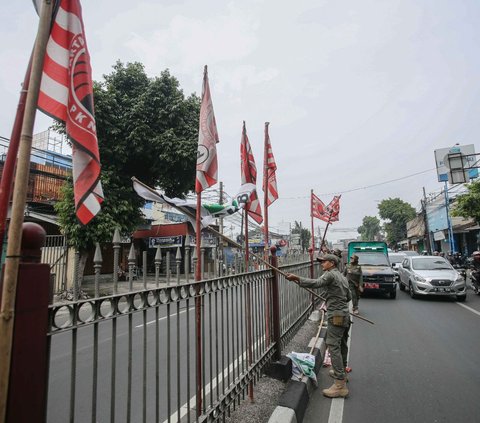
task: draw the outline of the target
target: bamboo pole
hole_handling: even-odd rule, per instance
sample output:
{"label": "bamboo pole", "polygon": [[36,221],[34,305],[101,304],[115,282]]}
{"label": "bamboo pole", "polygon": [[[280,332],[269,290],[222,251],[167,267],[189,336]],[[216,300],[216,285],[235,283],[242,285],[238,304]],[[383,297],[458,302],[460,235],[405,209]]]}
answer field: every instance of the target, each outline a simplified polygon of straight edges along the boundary
{"label": "bamboo pole", "polygon": [[[223,234],[213,228],[209,226],[205,228],[212,233],[220,237],[227,242],[239,249],[244,251],[244,247],[240,244],[229,238]],[[261,261],[270,268],[281,274],[286,277],[287,274],[278,268],[269,263],[268,261],[252,252],[251,255],[257,259]],[[136,182],[142,185],[146,189],[153,193],[158,195],[155,190],[154,190],[134,177],[130,178]],[[321,296],[312,290],[308,288],[302,287],[313,295],[322,300],[326,301],[324,297]],[[367,322],[374,324],[374,322],[359,315],[355,315],[350,313],[353,317],[358,318]],[[189,213],[185,210],[180,209],[178,210],[187,215],[191,219],[195,219],[194,215]],[[294,281],[293,282],[298,285],[298,282]]]}
{"label": "bamboo pole", "polygon": [[14,311],[21,243],[22,229],[28,184],[30,158],[34,124],[43,67],[44,56],[49,35],[53,4],[52,0],[44,0],[34,49],[31,72],[20,141],[19,155],[16,172],[11,221],[9,227],[7,252],[2,290],[2,299],[0,309],[0,421],[5,422],[8,395],[12,343],[15,311]]}

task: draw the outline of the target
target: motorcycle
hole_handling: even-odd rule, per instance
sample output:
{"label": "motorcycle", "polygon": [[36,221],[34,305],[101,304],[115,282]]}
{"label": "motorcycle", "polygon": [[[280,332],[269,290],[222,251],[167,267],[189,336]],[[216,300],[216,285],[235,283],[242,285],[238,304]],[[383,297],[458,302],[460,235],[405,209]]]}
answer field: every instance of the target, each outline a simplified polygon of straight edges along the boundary
{"label": "motorcycle", "polygon": [[471,275],[471,282],[472,288],[475,294],[480,295],[480,271],[478,271],[472,270]]}
{"label": "motorcycle", "polygon": [[465,281],[467,278],[467,272],[464,266],[457,264],[452,264],[453,268],[464,278]]}

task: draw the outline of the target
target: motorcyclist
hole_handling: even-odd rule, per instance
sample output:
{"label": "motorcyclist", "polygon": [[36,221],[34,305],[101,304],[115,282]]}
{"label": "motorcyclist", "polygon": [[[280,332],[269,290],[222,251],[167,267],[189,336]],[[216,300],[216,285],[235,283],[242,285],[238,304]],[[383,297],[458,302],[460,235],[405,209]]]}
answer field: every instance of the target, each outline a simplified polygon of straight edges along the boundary
{"label": "motorcyclist", "polygon": [[480,293],[480,251],[474,251],[472,254],[471,271],[472,287],[475,293],[478,294]]}

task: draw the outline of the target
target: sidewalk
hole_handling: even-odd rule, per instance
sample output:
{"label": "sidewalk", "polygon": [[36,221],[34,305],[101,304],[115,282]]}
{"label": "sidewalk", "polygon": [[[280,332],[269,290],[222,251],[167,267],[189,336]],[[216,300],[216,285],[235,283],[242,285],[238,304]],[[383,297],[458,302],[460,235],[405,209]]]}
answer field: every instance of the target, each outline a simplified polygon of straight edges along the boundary
{"label": "sidewalk", "polygon": [[[251,403],[247,396],[225,421],[228,423],[267,423],[275,409],[278,405],[280,398],[286,389],[287,383],[264,376],[254,385],[254,402]],[[292,352],[309,352],[310,348],[307,346],[311,340],[317,333],[319,322],[314,322],[307,320],[294,337],[287,345],[282,352],[282,356]]]}

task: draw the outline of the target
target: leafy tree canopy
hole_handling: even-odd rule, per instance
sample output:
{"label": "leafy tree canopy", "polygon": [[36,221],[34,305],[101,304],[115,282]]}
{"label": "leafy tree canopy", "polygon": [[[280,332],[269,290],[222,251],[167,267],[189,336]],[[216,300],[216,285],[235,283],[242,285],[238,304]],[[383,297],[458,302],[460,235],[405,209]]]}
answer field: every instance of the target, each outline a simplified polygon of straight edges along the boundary
{"label": "leafy tree canopy", "polygon": [[71,182],[65,187],[63,200],[56,205],[62,228],[70,243],[81,250],[86,250],[96,242],[111,240],[115,226],[125,233],[130,233],[142,219],[140,208],[144,201],[133,191],[131,177],[135,176],[146,184],[162,188],[168,196],[182,197],[194,186],[200,100],[196,95],[185,97],[176,78],[166,70],[156,77],[150,78],[146,75],[143,64],[116,62],[111,73],[105,76],[103,81],[94,83],[94,97],[97,131],[102,168],[101,177],[105,198],[101,212],[84,228],[75,217]]}
{"label": "leafy tree canopy", "polygon": [[379,239],[381,228],[380,220],[374,216],[366,216],[363,218],[362,225],[358,228],[358,232],[361,236],[361,239],[365,241],[370,241]]}
{"label": "leafy tree canopy", "polygon": [[466,218],[474,218],[479,225],[480,223],[480,180],[478,180],[466,185],[468,192],[464,194],[458,195],[454,204],[452,208],[452,215],[456,216],[460,216]]}
{"label": "leafy tree canopy", "polygon": [[384,228],[387,233],[387,242],[394,247],[397,243],[406,238],[407,232],[406,223],[416,216],[416,211],[409,203],[405,202],[399,198],[390,198],[381,201],[378,206],[379,214],[380,218],[387,221],[384,226]]}

